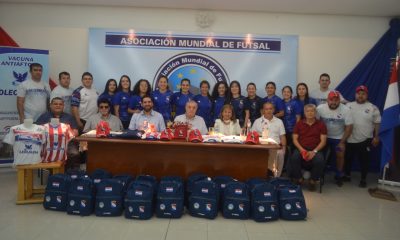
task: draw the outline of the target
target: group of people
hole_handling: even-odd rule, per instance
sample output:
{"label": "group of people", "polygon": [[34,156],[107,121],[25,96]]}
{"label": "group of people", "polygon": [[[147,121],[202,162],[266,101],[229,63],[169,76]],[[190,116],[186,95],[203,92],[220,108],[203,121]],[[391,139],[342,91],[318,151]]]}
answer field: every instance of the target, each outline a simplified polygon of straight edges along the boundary
{"label": "group of people", "polygon": [[[17,107],[21,122],[27,118],[31,118],[38,124],[48,123],[54,117],[59,118],[61,122],[69,124],[75,131],[76,135],[94,129],[100,121],[107,121],[112,131],[120,131],[126,129],[146,130],[150,124],[160,133],[173,122],[181,122],[189,124],[190,128],[197,129],[203,134],[207,134],[209,128],[213,127],[214,131],[229,135],[238,135],[245,129],[256,131],[262,136],[271,138],[283,147],[277,152],[276,163],[270,168],[279,176],[282,171],[286,157],[287,174],[298,183],[303,183],[301,171],[305,168],[311,171],[310,189],[315,189],[315,185],[324,170],[326,162],[325,150],[330,147],[332,157],[336,160],[336,183],[340,186],[346,181],[350,181],[351,161],[357,153],[361,164],[361,174],[360,187],[366,187],[366,176],[368,171],[370,145],[375,146],[379,143],[378,134],[380,114],[376,106],[368,101],[368,90],[364,85],[356,88],[356,101],[349,103],[336,91],[330,90],[330,76],[325,73],[320,75],[318,89],[310,92],[306,83],[297,83],[295,97],[291,86],[282,87],[282,99],[276,95],[276,86],[274,82],[268,82],[265,87],[266,94],[264,98],[256,95],[257,87],[253,82],[246,85],[247,96],[242,95],[240,82],[232,81],[229,85],[225,82],[217,82],[210,95],[210,83],[205,80],[200,83],[198,96],[190,92],[190,80],[185,78],[180,81],[180,91],[173,93],[169,88],[167,77],[162,76],[158,79],[156,90],[152,91],[149,81],[145,79],[139,80],[132,89],[130,76],[122,75],[118,83],[115,79],[108,79],[103,93],[99,94],[93,86],[93,75],[88,72],[83,73],[81,86],[73,91],[70,87],[70,73],[64,72],[59,73],[59,85],[51,91],[47,84],[41,81],[42,67],[39,63],[30,64],[31,78],[19,85],[17,91]],[[50,108],[47,113],[48,99]]]}

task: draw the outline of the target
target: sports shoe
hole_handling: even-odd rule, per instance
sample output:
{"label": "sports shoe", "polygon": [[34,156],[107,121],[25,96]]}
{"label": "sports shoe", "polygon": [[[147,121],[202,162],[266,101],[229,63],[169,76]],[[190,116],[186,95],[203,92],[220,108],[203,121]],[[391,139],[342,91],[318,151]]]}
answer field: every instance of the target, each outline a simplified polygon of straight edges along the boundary
{"label": "sports shoe", "polygon": [[361,188],[366,188],[367,184],[365,180],[361,180],[358,186]]}

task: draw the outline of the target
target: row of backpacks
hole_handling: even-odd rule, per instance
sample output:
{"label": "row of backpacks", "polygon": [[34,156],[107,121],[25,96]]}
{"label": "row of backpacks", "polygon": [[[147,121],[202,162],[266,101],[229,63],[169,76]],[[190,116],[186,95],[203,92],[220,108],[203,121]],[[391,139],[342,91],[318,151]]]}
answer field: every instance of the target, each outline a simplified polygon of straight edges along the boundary
{"label": "row of backpacks", "polygon": [[217,217],[219,210],[221,210],[223,217],[231,219],[246,219],[251,218],[259,222],[271,221],[279,219],[292,220],[302,220],[307,218],[307,210],[304,197],[300,186],[292,184],[288,179],[276,178],[269,180],[258,178],[252,178],[245,182],[238,181],[228,176],[219,176],[210,178],[204,174],[192,174],[185,183],[181,177],[175,176],[162,177],[159,182],[154,176],[146,175],[140,175],[135,178],[129,175],[119,175],[113,176],[103,169],[97,169],[89,176],[82,172],[70,172],[66,174],[57,174],[49,176],[45,192],[43,204],[45,209],[60,211],[65,211],[69,214],[87,216],[94,212],[97,216],[119,216],[123,214],[128,219],[150,219],[154,214],[160,218],[179,218],[183,215],[185,206],[191,216],[212,219]]}

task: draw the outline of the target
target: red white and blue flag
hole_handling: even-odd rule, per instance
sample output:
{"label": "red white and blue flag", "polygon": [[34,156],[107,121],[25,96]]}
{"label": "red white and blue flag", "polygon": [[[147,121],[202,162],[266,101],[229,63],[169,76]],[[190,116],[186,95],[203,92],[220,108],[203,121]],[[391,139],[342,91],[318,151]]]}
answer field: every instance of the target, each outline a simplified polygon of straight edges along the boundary
{"label": "red white and blue flag", "polygon": [[400,61],[399,61],[398,57],[394,65],[389,83],[386,99],[383,112],[379,135],[382,143],[381,164],[381,170],[388,163],[392,160],[394,147],[394,137],[395,127],[400,126],[400,108],[398,76],[398,70]]}

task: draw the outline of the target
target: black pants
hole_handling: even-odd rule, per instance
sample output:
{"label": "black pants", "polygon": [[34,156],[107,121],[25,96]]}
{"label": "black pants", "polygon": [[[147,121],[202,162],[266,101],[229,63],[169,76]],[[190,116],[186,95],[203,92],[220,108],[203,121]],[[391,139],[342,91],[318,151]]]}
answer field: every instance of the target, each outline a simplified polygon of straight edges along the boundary
{"label": "black pants", "polygon": [[300,179],[302,176],[301,171],[302,167],[306,169],[311,171],[311,179],[314,180],[319,180],[324,170],[325,166],[325,161],[324,154],[321,152],[316,153],[316,154],[312,160],[306,162],[302,157],[299,150],[296,148],[293,152],[292,156],[289,160],[288,168],[289,172],[289,177],[296,179]]}
{"label": "black pants", "polygon": [[79,135],[83,134],[84,127],[86,123],[86,120],[82,119],[80,119],[81,123],[82,121],[83,127],[78,129]]}
{"label": "black pants", "polygon": [[346,143],[345,161],[345,165],[344,167],[346,176],[351,176],[352,160],[356,157],[357,157],[360,164],[361,176],[361,180],[365,180],[368,172],[368,170],[370,163],[370,154],[371,140],[373,139],[368,139],[364,141],[359,143]]}
{"label": "black pants", "polygon": [[121,121],[123,126],[124,130],[127,130],[128,129],[130,124],[130,120],[126,121]]}

